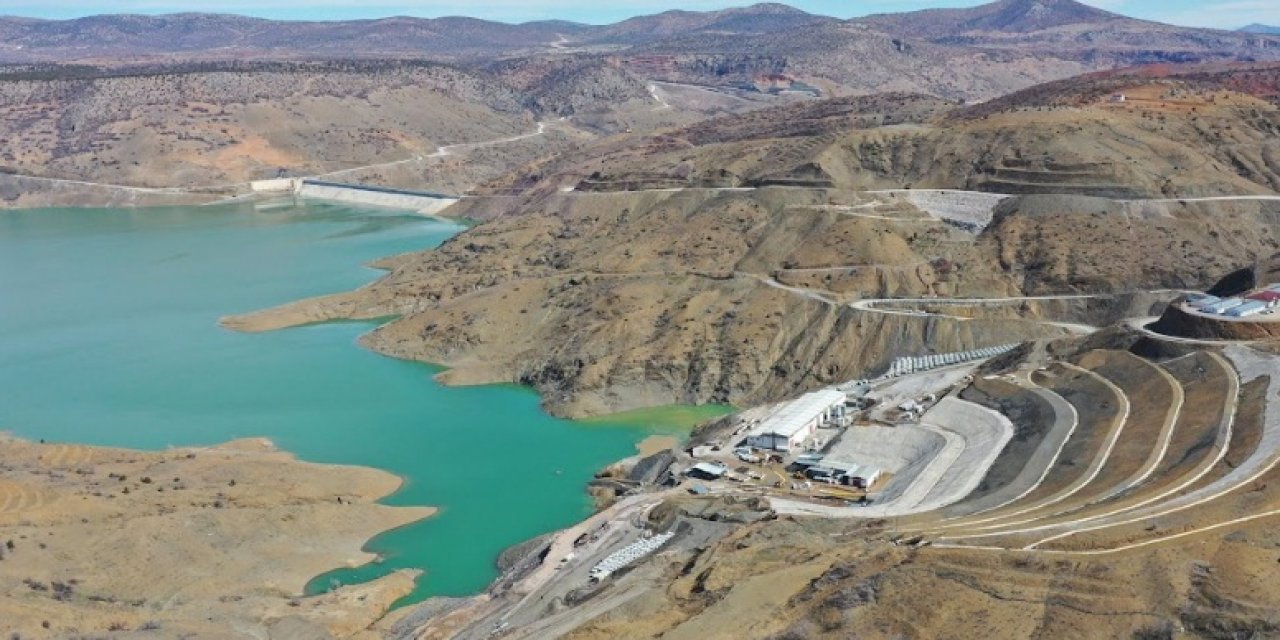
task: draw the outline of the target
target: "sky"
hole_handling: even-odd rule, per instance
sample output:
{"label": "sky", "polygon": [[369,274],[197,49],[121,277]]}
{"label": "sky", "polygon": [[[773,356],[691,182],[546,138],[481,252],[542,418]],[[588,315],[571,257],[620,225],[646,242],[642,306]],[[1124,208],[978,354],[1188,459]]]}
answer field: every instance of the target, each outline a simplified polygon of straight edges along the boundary
{"label": "sky", "polygon": [[[757,0],[606,0],[600,3],[578,0],[401,0],[179,0],[0,0],[0,14],[48,18],[66,18],[105,13],[168,13],[188,11],[231,13],[281,19],[350,19],[406,15],[424,17],[463,15],[510,22],[546,19],[564,19],[597,24],[617,21],[632,16],[674,9],[711,10],[748,4]],[[1189,26],[1235,28],[1254,22],[1280,25],[1280,0],[1086,0],[1087,4],[1135,17]],[[940,6],[973,6],[983,0],[790,0],[787,4],[815,13],[847,18],[875,13],[905,11]]]}

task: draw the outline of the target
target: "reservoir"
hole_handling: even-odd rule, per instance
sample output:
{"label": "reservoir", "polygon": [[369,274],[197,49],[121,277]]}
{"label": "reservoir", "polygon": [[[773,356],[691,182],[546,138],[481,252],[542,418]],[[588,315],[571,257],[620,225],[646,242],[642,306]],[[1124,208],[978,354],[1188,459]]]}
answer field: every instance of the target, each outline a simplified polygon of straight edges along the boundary
{"label": "reservoir", "polygon": [[406,485],[386,503],[439,507],[437,516],[375,538],[368,547],[385,558],[379,563],[317,577],[311,589],[322,589],[333,579],[352,584],[408,566],[426,571],[410,601],[433,595],[466,595],[482,590],[495,575],[494,558],[506,546],[578,521],[592,511],[584,487],[596,469],[634,452],[636,442],[655,434],[682,435],[690,420],[720,414],[719,408],[639,414],[587,423],[556,419],[542,412],[535,392],[511,385],[445,389],[431,380],[438,368],[382,357],[354,343],[372,324],[333,322],[254,336],[219,328],[217,318],[316,295],[353,289],[379,276],[361,264],[375,258],[433,247],[462,230],[461,226],[398,211],[287,201],[268,207],[247,204],[140,209],[57,209],[0,211],[0,428],[30,439],[147,449],[220,443],[234,438],[263,436],[308,461],[374,466],[403,476]]}

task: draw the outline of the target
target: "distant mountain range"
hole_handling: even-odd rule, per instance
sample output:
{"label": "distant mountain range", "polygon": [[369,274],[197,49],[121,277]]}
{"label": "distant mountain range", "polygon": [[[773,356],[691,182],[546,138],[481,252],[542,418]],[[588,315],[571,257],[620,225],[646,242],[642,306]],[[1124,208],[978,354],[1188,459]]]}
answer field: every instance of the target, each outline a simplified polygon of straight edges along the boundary
{"label": "distant mountain range", "polygon": [[711,12],[671,11],[599,26],[562,21],[546,21],[512,24],[460,17],[425,19],[404,17],[332,22],[278,21],[231,15],[188,13],[156,16],[106,15],[59,21],[0,17],[0,63],[102,62],[163,57],[188,59],[380,57],[424,57],[436,59],[490,58],[537,52],[654,50],[703,54],[731,53],[750,48],[758,54],[817,55],[826,47],[888,34],[903,43],[922,42],[944,46],[1016,47],[1059,58],[1057,51],[1036,51],[1047,44],[1106,57],[1111,51],[1128,50],[1130,58],[1271,58],[1280,56],[1280,39],[1257,47],[1249,34],[1266,34],[1272,28],[1254,25],[1238,33],[1178,27],[1132,19],[1069,0],[1002,0],[976,7],[875,15],[846,21],[812,14],[781,4],[762,4]]}
{"label": "distant mountain range", "polygon": [[1252,33],[1272,35],[1280,35],[1280,26],[1274,26],[1257,23],[1253,23],[1238,30],[1247,33]]}
{"label": "distant mountain range", "polygon": [[513,24],[458,17],[426,19],[404,17],[335,22],[277,21],[230,15],[190,13],[157,16],[107,15],[57,21],[0,17],[0,64],[75,64],[97,66],[169,65],[194,62],[387,59],[442,61],[485,74],[495,68],[547,68],[547,61],[577,59],[576,68],[609,75],[621,71],[639,79],[774,92],[794,90],[824,95],[909,90],[955,99],[986,99],[1037,83],[1082,73],[1152,63],[1280,61],[1280,36],[1251,32],[1187,28],[1134,19],[1069,0],[1000,0],[971,8],[926,10],[845,20],[812,14],[781,4],[760,4],[711,12],[671,11],[599,26],[552,20]]}

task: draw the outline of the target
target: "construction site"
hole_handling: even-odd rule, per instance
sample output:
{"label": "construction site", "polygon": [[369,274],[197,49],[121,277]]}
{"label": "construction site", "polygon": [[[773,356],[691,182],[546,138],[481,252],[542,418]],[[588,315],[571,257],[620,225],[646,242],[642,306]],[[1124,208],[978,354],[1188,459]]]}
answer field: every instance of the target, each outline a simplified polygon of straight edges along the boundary
{"label": "construction site", "polygon": [[[616,502],[589,520],[556,536],[508,586],[521,601],[488,603],[490,612],[467,612],[491,626],[473,626],[475,637],[562,633],[618,606],[638,606],[677,566],[695,562],[727,566],[725,543],[773,520],[793,521],[805,534],[927,553],[963,574],[1016,563],[1038,568],[1058,557],[1077,563],[1141,557],[1248,531],[1280,513],[1280,493],[1267,490],[1280,459],[1280,362],[1269,343],[1135,334],[1089,339],[983,346],[960,352],[894,356],[879,375],[809,392],[788,401],[745,410],[701,428],[684,448],[636,460]],[[1056,588],[1074,606],[1105,609],[1092,587]],[[1189,294],[1168,305],[1212,304],[1204,294]],[[777,598],[758,595],[759,606],[778,607]],[[1018,590],[1040,583],[1028,573]],[[1010,579],[980,573],[1000,586]],[[1133,628],[1140,628],[1144,615],[1134,615]]]}

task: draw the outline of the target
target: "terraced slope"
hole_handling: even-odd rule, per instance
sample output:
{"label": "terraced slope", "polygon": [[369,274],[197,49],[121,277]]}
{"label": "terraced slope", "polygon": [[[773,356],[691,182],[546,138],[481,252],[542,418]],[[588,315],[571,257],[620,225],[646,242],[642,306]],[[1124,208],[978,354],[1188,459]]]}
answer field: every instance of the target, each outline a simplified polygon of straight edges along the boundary
{"label": "terraced slope", "polygon": [[[1024,454],[1054,441],[1045,436],[1064,405],[1077,424],[1067,434],[1056,456],[1027,455],[1028,465],[1011,475],[1009,460],[994,464],[985,484],[952,508],[910,522],[942,547],[1037,550],[1050,553],[1106,554],[1188,538],[1280,515],[1280,497],[1267,490],[1267,483],[1280,477],[1280,406],[1273,400],[1280,388],[1275,376],[1275,356],[1243,346],[1231,346],[1221,353],[1195,352],[1163,362],[1152,362],[1123,351],[1085,351],[1071,364],[1059,364],[1031,376],[1031,383],[1039,386],[1048,410],[1034,402],[1032,412],[1023,409],[1032,390],[1013,384],[984,382],[981,390],[988,402],[1009,412],[1017,421],[1033,423],[1018,430],[1040,437],[1016,444]],[[1025,480],[1039,476],[1039,483],[1027,488]]]}
{"label": "terraced slope", "polygon": [[1013,501],[966,519],[944,525],[947,530],[988,529],[1002,519],[1019,516],[1052,506],[1076,494],[1099,474],[1117,440],[1122,433],[1128,412],[1128,403],[1105,379],[1088,370],[1072,366],[1059,366],[1038,376],[1037,382],[1049,388],[1069,402],[1077,419],[1077,426],[1039,483]]}
{"label": "terraced slope", "polygon": [[[1047,516],[988,531],[987,541],[1016,547],[1034,543],[1036,534],[1063,524],[1081,525],[1100,522],[1109,517],[1164,500],[1183,492],[1207,476],[1220,461],[1231,434],[1231,413],[1236,397],[1236,388],[1232,370],[1220,357],[1212,354],[1196,353],[1171,362],[1166,366],[1180,374],[1175,378],[1184,390],[1182,408],[1174,425],[1167,446],[1162,448],[1157,440],[1149,442],[1148,450],[1153,454],[1163,451],[1163,455],[1144,478],[1119,484],[1107,490],[1103,496]],[[1012,529],[1019,533],[1005,533]]]}
{"label": "terraced slope", "polygon": [[1077,424],[1074,411],[1061,397],[1026,381],[1006,382],[994,376],[976,381],[962,396],[990,407],[1009,417],[1014,427],[1014,436],[1000,452],[977,487],[960,503],[946,510],[947,516],[957,516],[986,511],[1011,502],[1033,489],[1043,478]]}

